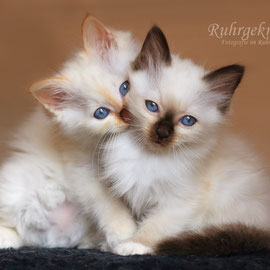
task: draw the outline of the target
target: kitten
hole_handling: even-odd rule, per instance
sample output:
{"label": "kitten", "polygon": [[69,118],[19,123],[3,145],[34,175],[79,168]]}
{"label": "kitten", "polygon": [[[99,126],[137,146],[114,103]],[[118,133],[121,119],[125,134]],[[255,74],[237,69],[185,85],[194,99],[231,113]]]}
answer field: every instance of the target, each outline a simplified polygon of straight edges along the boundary
{"label": "kitten", "polygon": [[[113,191],[116,195],[125,199],[134,214],[140,221],[139,228],[135,235],[115,248],[114,252],[122,255],[171,252],[177,254],[177,249],[188,242],[168,238],[189,231],[198,232],[211,226],[228,231],[229,225],[242,229],[248,235],[270,229],[270,182],[263,169],[262,163],[243,140],[226,130],[225,124],[233,94],[241,80],[244,73],[244,67],[239,65],[231,65],[209,72],[189,60],[184,60],[171,54],[164,33],[157,27],[153,27],[148,33],[141,50],[133,64],[129,75],[130,91],[126,97],[127,107],[124,118],[130,122],[130,129],[120,134],[107,145],[103,160],[105,168],[104,179],[110,182]],[[202,231],[201,237],[207,237],[209,231]],[[237,230],[232,229],[236,236]],[[262,243],[265,248],[266,242]]]}
{"label": "kitten", "polygon": [[113,198],[104,184],[99,181],[98,161],[99,157],[98,144],[107,138],[124,130],[127,126],[118,115],[123,105],[123,97],[127,92],[129,85],[126,81],[129,62],[133,59],[138,51],[136,43],[128,32],[114,31],[107,29],[95,17],[87,16],[82,25],[82,32],[84,49],[76,54],[71,60],[67,61],[59,73],[52,78],[35,83],[30,90],[36,99],[42,104],[44,108],[38,108],[16,134],[16,138],[11,144],[13,151],[10,157],[2,166],[0,173],[0,248],[17,248],[22,246],[63,247],[95,247],[102,242],[99,237],[100,230],[108,248],[131,236],[135,230],[136,226],[127,208],[118,200]]}

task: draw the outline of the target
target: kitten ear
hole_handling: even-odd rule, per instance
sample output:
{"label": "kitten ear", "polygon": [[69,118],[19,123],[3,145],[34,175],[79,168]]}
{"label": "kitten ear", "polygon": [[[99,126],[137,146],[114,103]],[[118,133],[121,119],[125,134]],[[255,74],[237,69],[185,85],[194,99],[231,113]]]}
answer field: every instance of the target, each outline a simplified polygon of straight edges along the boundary
{"label": "kitten ear", "polygon": [[152,67],[156,68],[160,63],[164,63],[168,65],[171,63],[171,56],[168,44],[166,38],[164,34],[160,28],[156,26],[153,26],[148,33],[146,37],[141,50],[139,54],[135,60],[133,64],[133,69],[136,70],[144,69]]}
{"label": "kitten ear", "polygon": [[83,44],[85,49],[88,54],[93,53],[93,52],[102,57],[106,57],[109,51],[113,49],[117,49],[117,43],[113,36],[113,34],[106,29],[105,26],[94,17],[88,14],[87,14],[85,18],[82,23],[82,27],[81,29],[83,40]]}
{"label": "kitten ear", "polygon": [[220,68],[209,73],[205,75],[203,79],[209,84],[210,88],[210,90],[216,93],[221,93],[222,97],[218,105],[218,109],[219,108],[221,112],[227,112],[230,104],[231,99],[244,74],[245,69],[244,66],[233,64],[235,65],[231,65]]}
{"label": "kitten ear", "polygon": [[51,79],[43,80],[33,84],[30,89],[31,94],[47,109],[52,112],[60,111],[66,108],[71,107],[78,106],[79,98],[74,96],[69,90],[71,87],[68,80],[64,78],[53,78]]}

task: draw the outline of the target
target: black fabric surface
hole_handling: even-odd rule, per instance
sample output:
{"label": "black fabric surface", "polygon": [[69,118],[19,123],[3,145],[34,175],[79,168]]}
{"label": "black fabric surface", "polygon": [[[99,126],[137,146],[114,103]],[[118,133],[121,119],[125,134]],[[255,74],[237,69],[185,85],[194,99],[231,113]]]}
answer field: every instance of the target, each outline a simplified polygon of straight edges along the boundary
{"label": "black fabric surface", "polygon": [[112,270],[117,269],[122,270],[141,269],[145,270],[160,269],[169,270],[173,269],[190,270],[197,269],[204,270],[213,269],[218,270],[222,269],[235,270],[253,269],[264,270],[270,269],[270,252],[263,252],[251,254],[246,254],[223,257],[208,257],[186,256],[182,257],[172,256],[152,256],[148,255],[140,256],[129,256],[127,257],[119,256],[94,250],[60,249],[46,249],[25,248],[17,250],[10,249],[6,250],[0,250],[0,270],[9,269],[57,269],[93,269]]}

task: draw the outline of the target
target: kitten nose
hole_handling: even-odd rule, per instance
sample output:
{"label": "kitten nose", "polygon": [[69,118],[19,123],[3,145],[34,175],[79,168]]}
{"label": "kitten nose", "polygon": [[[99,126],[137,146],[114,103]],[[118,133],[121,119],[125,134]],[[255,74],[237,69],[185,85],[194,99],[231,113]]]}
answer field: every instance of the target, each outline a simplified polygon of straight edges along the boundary
{"label": "kitten nose", "polygon": [[156,123],[155,127],[155,131],[158,138],[160,140],[166,139],[170,137],[174,132],[174,126],[172,118],[172,116],[168,115],[166,115],[166,116]]}
{"label": "kitten nose", "polygon": [[124,122],[129,123],[131,119],[131,113],[125,108],[123,108],[120,112],[119,114],[121,118]]}
{"label": "kitten nose", "polygon": [[170,126],[168,125],[161,125],[156,129],[156,133],[160,139],[168,138],[171,134],[171,130],[172,131]]}

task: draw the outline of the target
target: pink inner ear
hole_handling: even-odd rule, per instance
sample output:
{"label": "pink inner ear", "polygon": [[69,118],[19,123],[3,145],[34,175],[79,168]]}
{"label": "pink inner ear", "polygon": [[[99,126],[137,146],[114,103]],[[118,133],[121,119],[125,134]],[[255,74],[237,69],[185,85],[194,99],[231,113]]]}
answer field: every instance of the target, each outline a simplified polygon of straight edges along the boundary
{"label": "pink inner ear", "polygon": [[46,87],[39,90],[35,93],[36,98],[44,105],[48,106],[54,109],[59,109],[63,108],[63,103],[67,100],[68,96],[67,93],[62,90],[56,89],[50,87]]}
{"label": "pink inner ear", "polygon": [[88,16],[83,22],[82,29],[83,39],[85,48],[87,53],[95,52],[100,56],[105,59],[107,55],[111,48],[117,48],[117,43],[111,33],[107,31],[103,24],[101,23],[96,19],[94,17]]}
{"label": "pink inner ear", "polygon": [[96,44],[99,55],[104,58],[108,52],[111,48],[117,48],[117,44],[115,40],[112,35],[112,34],[109,33],[107,31],[105,34],[103,33],[101,38],[98,40],[97,44]]}
{"label": "pink inner ear", "polygon": [[108,33],[105,29],[105,31],[98,29],[99,33],[100,32],[98,36],[97,47],[101,53],[102,55],[112,48],[117,48],[117,44],[111,33]]}

